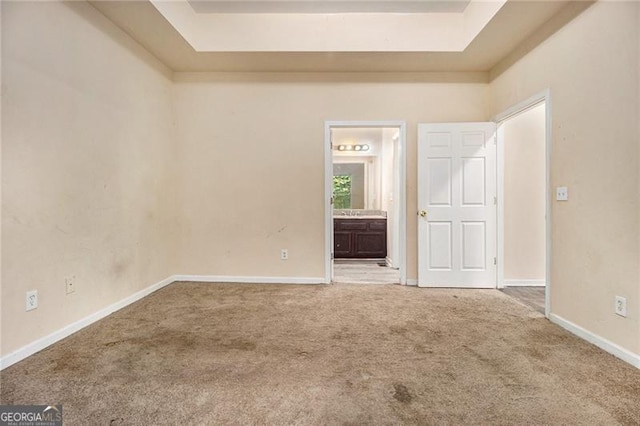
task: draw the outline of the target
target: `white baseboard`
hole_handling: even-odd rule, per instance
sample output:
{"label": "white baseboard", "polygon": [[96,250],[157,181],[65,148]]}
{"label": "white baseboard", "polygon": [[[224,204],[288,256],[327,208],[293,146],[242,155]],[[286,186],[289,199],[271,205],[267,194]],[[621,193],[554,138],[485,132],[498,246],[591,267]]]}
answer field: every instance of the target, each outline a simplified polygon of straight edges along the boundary
{"label": "white baseboard", "polygon": [[326,284],[326,279],[323,277],[266,277],[244,276],[225,276],[203,275],[174,275],[173,277],[174,281],[208,282],[215,283],[250,283],[254,284],[258,283],[263,284]]}
{"label": "white baseboard", "polygon": [[547,284],[544,279],[537,280],[533,279],[512,279],[508,280],[504,279],[504,287],[524,287],[522,286],[531,287],[543,287]]}
{"label": "white baseboard", "polygon": [[102,309],[84,318],[66,326],[15,351],[0,358],[0,371],[28,357],[86,327],[164,287],[174,282],[180,281],[245,283],[290,284],[325,284],[325,278],[291,277],[259,277],[225,276],[179,275],[173,275],[136,293]]}
{"label": "white baseboard", "polygon": [[[28,357],[86,327],[164,287],[174,282],[183,281],[222,283],[227,282],[231,283],[302,284],[325,284],[325,278],[299,277],[254,277],[232,276],[174,275],[133,294],[86,317],[62,328],[15,351],[5,356],[0,359],[0,371]],[[577,325],[554,314],[550,314],[549,320],[591,343],[640,369],[640,356]],[[417,286],[417,279],[407,279],[407,286]]]}
{"label": "white baseboard", "polygon": [[170,284],[175,281],[173,277],[169,277],[161,281],[131,295],[86,317],[68,325],[17,350],[5,356],[0,359],[0,370],[4,369],[36,353],[57,342],[121,309]]}
{"label": "white baseboard", "polygon": [[555,314],[550,314],[549,319],[554,323],[581,338],[624,361],[640,369],[640,354],[636,354],[610,341],[587,330],[578,325],[571,322]]}

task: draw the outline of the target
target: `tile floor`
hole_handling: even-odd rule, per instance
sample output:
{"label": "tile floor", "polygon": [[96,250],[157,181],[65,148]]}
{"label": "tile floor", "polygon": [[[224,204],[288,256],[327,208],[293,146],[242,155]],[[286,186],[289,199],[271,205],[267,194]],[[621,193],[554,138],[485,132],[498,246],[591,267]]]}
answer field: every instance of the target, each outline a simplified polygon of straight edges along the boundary
{"label": "tile floor", "polygon": [[336,284],[400,284],[400,274],[399,270],[379,265],[386,265],[384,259],[334,259],[334,271],[333,282]]}
{"label": "tile floor", "polygon": [[507,287],[502,290],[504,293],[544,314],[545,312],[545,287],[541,286],[534,287]]}

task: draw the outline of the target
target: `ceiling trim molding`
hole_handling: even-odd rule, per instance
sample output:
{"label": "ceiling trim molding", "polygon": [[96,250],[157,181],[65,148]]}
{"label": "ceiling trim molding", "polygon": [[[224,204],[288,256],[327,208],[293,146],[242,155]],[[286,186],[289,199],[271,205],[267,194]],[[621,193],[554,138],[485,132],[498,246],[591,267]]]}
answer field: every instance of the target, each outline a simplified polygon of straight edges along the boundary
{"label": "ceiling trim molding", "polygon": [[272,83],[277,82],[300,83],[332,83],[336,82],[347,83],[461,83],[467,84],[472,83],[485,84],[489,82],[488,72],[175,72],[173,76],[173,82],[192,83],[210,82]]}

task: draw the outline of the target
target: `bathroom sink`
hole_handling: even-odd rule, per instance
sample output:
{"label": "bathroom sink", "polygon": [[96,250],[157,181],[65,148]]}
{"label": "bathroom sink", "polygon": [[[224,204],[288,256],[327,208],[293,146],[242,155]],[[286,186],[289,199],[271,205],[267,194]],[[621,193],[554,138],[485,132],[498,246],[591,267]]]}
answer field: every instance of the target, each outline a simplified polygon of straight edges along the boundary
{"label": "bathroom sink", "polygon": [[388,219],[384,216],[380,215],[369,215],[351,216],[341,215],[337,215],[332,217],[335,219],[384,219]]}

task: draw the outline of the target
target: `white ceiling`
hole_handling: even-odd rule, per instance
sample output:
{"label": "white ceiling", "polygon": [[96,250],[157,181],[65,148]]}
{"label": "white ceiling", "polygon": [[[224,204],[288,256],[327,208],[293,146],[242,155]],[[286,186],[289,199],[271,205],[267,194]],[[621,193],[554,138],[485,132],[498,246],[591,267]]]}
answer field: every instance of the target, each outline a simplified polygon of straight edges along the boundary
{"label": "white ceiling", "polygon": [[286,0],[282,1],[266,0],[188,0],[195,13],[462,13],[471,1],[467,0],[442,1],[438,0],[305,0]]}
{"label": "white ceiling", "polygon": [[[592,1],[538,0],[508,0],[464,50],[456,52],[432,51],[396,51],[390,50],[368,51],[279,51],[276,47],[270,51],[196,51],[167,20],[149,0],[89,0],[91,4],[173,71],[182,72],[199,72],[204,71],[229,72],[367,72],[373,82],[378,78],[373,73],[404,72],[408,80],[419,78],[409,73],[441,73],[434,77],[443,81],[453,78],[450,73],[456,72],[459,78],[477,79],[480,74],[486,80],[489,71],[498,69],[534,47],[591,5]],[[297,19],[297,15],[291,15],[291,19]],[[395,28],[400,33],[403,28]],[[222,16],[239,16],[231,14]]]}
{"label": "white ceiling", "polygon": [[[360,0],[341,3],[329,0],[315,2],[294,0],[272,3],[266,0],[255,2],[238,1],[218,3],[222,5],[240,5],[246,13],[196,13],[188,0],[149,0],[153,5],[197,52],[375,52],[379,51],[402,52],[452,52],[464,50],[469,44],[504,5],[507,0],[471,0],[461,13],[399,13],[373,12],[366,9],[382,3],[377,0],[365,2]],[[333,13],[293,13],[292,8],[307,5],[326,5],[330,7],[333,3],[347,5],[354,10],[357,5],[365,12]],[[266,6],[279,5],[288,9],[287,13],[247,13],[250,5]],[[424,0],[418,0],[418,4],[431,4]]]}

